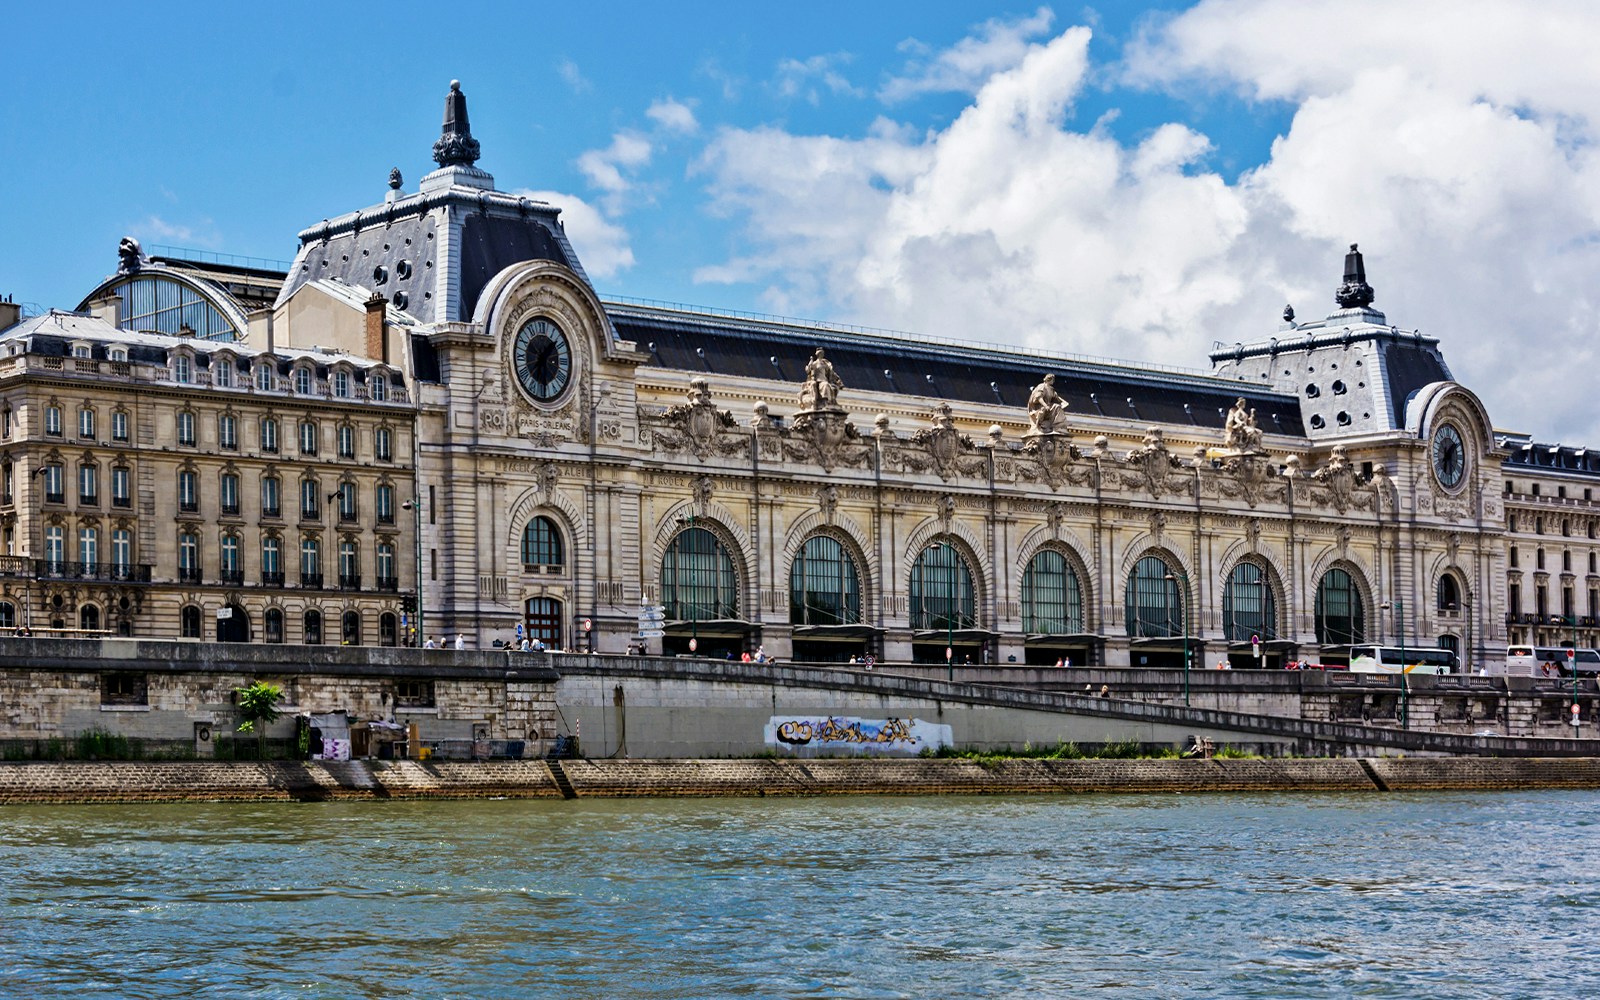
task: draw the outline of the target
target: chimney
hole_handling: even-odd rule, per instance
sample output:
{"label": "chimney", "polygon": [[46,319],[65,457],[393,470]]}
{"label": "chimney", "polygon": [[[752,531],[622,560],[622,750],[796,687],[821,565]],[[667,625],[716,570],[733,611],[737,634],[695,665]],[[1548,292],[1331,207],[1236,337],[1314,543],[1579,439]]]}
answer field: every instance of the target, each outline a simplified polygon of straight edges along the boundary
{"label": "chimney", "polygon": [[88,305],[90,314],[114,327],[120,327],[120,309],[122,301],[120,296],[112,293],[90,301]]}
{"label": "chimney", "polygon": [[389,361],[388,343],[385,326],[387,300],[382,296],[374,292],[365,302],[366,316],[365,358],[381,360],[386,365]]}
{"label": "chimney", "polygon": [[0,301],[0,331],[6,330],[20,322],[21,318],[21,306],[17,304],[9,296]]}

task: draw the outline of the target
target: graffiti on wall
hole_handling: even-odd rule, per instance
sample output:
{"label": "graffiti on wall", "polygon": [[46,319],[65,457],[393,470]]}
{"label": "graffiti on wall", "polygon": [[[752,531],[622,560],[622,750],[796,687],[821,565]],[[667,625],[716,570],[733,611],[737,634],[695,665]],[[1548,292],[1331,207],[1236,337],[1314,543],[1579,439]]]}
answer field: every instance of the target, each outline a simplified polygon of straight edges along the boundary
{"label": "graffiti on wall", "polygon": [[926,748],[935,749],[952,744],[950,725],[929,723],[921,720],[896,718],[876,720],[837,716],[815,717],[772,716],[765,728],[766,745],[777,748],[825,750],[834,751],[917,753]]}

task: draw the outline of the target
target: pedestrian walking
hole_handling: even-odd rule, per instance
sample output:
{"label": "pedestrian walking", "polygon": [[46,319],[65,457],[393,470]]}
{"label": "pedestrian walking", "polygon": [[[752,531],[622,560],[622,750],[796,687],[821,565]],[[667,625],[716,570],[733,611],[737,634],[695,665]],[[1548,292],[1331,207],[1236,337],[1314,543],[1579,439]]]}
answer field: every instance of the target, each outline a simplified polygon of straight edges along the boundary
{"label": "pedestrian walking", "polygon": [[458,633],[455,639],[454,648],[457,650],[464,650],[464,636]]}

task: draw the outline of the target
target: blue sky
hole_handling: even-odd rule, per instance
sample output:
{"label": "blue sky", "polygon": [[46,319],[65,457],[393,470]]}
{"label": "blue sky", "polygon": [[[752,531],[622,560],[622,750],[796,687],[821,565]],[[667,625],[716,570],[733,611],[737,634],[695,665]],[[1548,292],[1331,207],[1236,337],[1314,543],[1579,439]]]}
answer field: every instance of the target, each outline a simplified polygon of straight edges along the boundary
{"label": "blue sky", "polygon": [[12,152],[0,164],[7,208],[0,246],[0,295],[68,309],[114,265],[117,239],[289,260],[299,228],[381,200],[389,167],[399,166],[410,190],[427,169],[449,79],[461,78],[487,168],[502,190],[538,192],[565,207],[569,230],[601,293],[774,313],[1204,369],[1210,346],[1272,335],[1285,301],[1305,318],[1330,310],[1345,245],[1359,240],[1390,322],[1439,336],[1457,377],[1484,396],[1498,424],[1543,438],[1600,443],[1600,419],[1579,382],[1554,395],[1545,372],[1507,370],[1505,355],[1557,351],[1577,373],[1594,363],[1600,208],[1593,116],[1600,103],[1600,76],[1583,45],[1600,34],[1595,5],[1555,0],[1530,8],[1471,0],[1309,5],[1278,0],[1208,0],[1198,3],[1015,6],[969,3],[454,5],[32,6],[9,12],[11,47],[1,70]]}

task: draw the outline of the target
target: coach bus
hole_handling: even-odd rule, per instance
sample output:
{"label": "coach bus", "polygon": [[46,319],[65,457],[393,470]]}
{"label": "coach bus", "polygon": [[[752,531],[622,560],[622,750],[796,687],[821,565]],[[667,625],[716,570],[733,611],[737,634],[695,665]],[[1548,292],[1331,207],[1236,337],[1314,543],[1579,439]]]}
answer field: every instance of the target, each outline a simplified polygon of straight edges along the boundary
{"label": "coach bus", "polygon": [[1350,648],[1350,671],[1356,673],[1391,674],[1452,674],[1458,671],[1457,653],[1448,649],[1357,645]]}
{"label": "coach bus", "polygon": [[[1542,677],[1570,676],[1568,654],[1569,650],[1573,653],[1572,662],[1580,676],[1600,674],[1600,652],[1583,647],[1538,647],[1522,645],[1508,646],[1504,670],[1504,675]],[[1500,673],[1491,666],[1493,672]]]}

